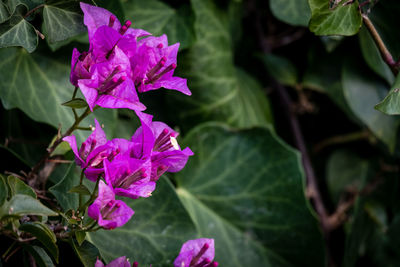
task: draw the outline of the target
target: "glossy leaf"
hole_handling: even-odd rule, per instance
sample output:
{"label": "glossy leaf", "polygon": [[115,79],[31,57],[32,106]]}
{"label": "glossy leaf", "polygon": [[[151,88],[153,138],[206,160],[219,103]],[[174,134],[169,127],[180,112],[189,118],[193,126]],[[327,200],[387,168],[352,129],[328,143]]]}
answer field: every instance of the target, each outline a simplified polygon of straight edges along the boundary
{"label": "glossy leaf", "polygon": [[23,7],[16,10],[13,14],[10,19],[0,25],[0,48],[6,47],[17,46],[21,46],[25,48],[30,54],[35,50],[38,43],[38,38],[34,27],[28,22],[24,19],[22,13],[25,9]]}
{"label": "glossy leaf", "polygon": [[31,197],[31,196],[19,194],[15,195],[7,202],[0,208],[0,218],[11,217],[19,217],[25,215],[51,216],[57,216],[57,213],[51,210],[34,198]]}
{"label": "glossy leaf", "polygon": [[6,5],[4,4],[6,3],[0,2],[0,23],[2,23],[9,19],[10,18],[10,14]]}
{"label": "glossy leaf", "polygon": [[385,98],[379,103],[375,106],[376,109],[386,114],[391,115],[400,115],[400,75],[398,75],[391,89]]}
{"label": "glossy leaf", "polygon": [[111,230],[102,230],[88,233],[87,239],[99,248],[101,254],[105,261],[108,262],[120,256],[126,256],[132,260],[144,265],[152,264],[153,267],[162,266],[170,266],[179,253],[179,250],[183,243],[190,239],[196,238],[196,232],[192,221],[184,208],[180,202],[170,182],[162,177],[157,183],[157,187],[151,197],[134,200],[124,198],[124,200],[135,212],[130,221],[122,227]]}
{"label": "glossy leaf", "polygon": [[[0,82],[0,95],[3,105],[7,110],[16,107],[21,109],[34,120],[50,124],[57,128],[61,123],[63,132],[73,124],[74,118],[72,111],[67,107],[60,105],[72,98],[73,87],[68,80],[68,74],[71,68],[64,62],[60,62],[52,58],[36,53],[31,55],[19,48],[0,49],[0,70],[4,75]],[[104,124],[106,133],[111,137],[115,128],[116,118],[117,114],[115,110],[105,109],[99,109],[95,111],[96,117],[100,123]],[[85,139],[89,135],[87,131],[75,131],[78,141]],[[93,113],[80,124],[84,126],[94,125]]]}
{"label": "glossy leaf", "polygon": [[270,4],[270,8],[275,17],[276,17],[280,20],[292,25],[307,26],[311,17],[311,11],[307,0],[272,0],[268,3]]}
{"label": "glossy leaf", "polygon": [[196,155],[189,160],[184,170],[177,174],[178,194],[196,225],[200,236],[215,238],[217,260],[223,266],[324,266],[325,260],[321,232],[304,195],[303,176],[299,154],[285,144],[269,130],[265,128],[255,128],[239,131],[219,125],[210,124],[198,127],[186,136],[184,144],[190,146]]}
{"label": "glossy leaf", "polygon": [[28,195],[34,198],[37,198],[37,196],[34,190],[30,186],[26,184],[20,179],[14,176],[8,176],[7,180],[8,182],[9,187],[11,191],[11,195],[21,194],[26,195]]}
{"label": "glossy leaf", "polygon": [[75,163],[70,164],[70,165],[62,179],[55,185],[49,188],[49,190],[56,198],[58,202],[65,212],[70,209],[76,209],[78,206],[78,194],[71,194],[67,192],[76,185],[79,184],[79,174],[76,169]]}
{"label": "glossy leaf", "polygon": [[16,9],[23,7],[27,10],[30,10],[40,5],[41,4],[43,4],[44,0],[6,0],[8,1],[3,1],[1,2],[5,3],[11,15],[12,14],[14,13]]}
{"label": "glossy leaf", "polygon": [[75,236],[79,246],[83,245],[82,244],[85,240],[86,236],[86,232],[84,231],[77,231],[76,233],[75,231]]}
{"label": "glossy leaf", "polygon": [[25,245],[24,248],[26,250],[34,257],[36,264],[40,267],[54,267],[54,265],[51,259],[43,248],[36,246]]}
{"label": "glossy leaf", "polygon": [[[338,1],[316,0],[308,0],[311,10],[312,15],[309,26],[310,30],[317,35],[353,35],[357,33],[361,27],[362,21],[361,15],[358,9],[358,1],[350,2],[344,0]],[[333,2],[339,2],[336,6],[331,4]]]}
{"label": "glossy leaf", "polygon": [[49,42],[52,43],[65,40],[86,31],[86,27],[83,23],[83,15],[80,9],[78,1],[71,1],[67,2],[63,1],[49,1],[49,3],[44,6],[43,11],[43,25],[45,29],[46,36]]}
{"label": "glossy leaf", "polygon": [[57,240],[55,235],[52,230],[49,229],[48,226],[42,223],[38,222],[26,222],[28,223],[21,224],[19,228],[20,231],[26,232],[37,238],[51,254],[58,263],[58,258],[59,252],[56,243]]}
{"label": "glossy leaf", "polygon": [[186,19],[188,16],[183,9],[177,10],[158,0],[134,0],[132,1],[124,1],[123,5],[126,17],[132,20],[134,28],[141,28],[151,33],[156,36],[159,36],[163,34],[167,34],[169,43],[172,44],[179,42],[180,44],[180,49],[187,48],[192,43],[193,35]]}
{"label": "glossy leaf", "polygon": [[86,101],[83,99],[79,98],[75,98],[75,99],[68,101],[62,104],[63,105],[72,108],[79,109],[86,108],[88,106]]}
{"label": "glossy leaf", "polygon": [[81,244],[83,245],[78,245],[76,241],[72,239],[73,240],[70,240],[71,245],[84,266],[87,267],[93,267],[96,261],[100,256],[99,250],[90,242],[86,240]]}
{"label": "glossy leaf", "polygon": [[[249,75],[242,75],[245,71],[238,71],[233,62],[233,49],[227,23],[227,18],[210,0],[192,0],[192,5],[195,15],[195,31],[197,39],[189,51],[185,60],[186,64],[179,70],[183,71],[182,76],[188,79],[188,85],[193,94],[190,98],[186,96],[177,96],[179,103],[179,109],[186,112],[176,112],[182,120],[191,126],[196,122],[211,120],[223,121],[235,126],[246,127],[257,125],[271,125],[271,120],[268,101],[259,85],[255,82],[247,83],[247,80],[252,80]],[[247,77],[243,82],[243,76]]]}
{"label": "glossy leaf", "polygon": [[378,138],[389,147],[390,150],[393,151],[396,143],[396,134],[399,121],[394,118],[381,113],[373,108],[376,103],[387,93],[386,85],[379,80],[370,75],[365,75],[365,72],[362,72],[362,67],[348,62],[344,66],[342,70],[342,83],[345,97],[348,104],[352,111],[374,134]]}

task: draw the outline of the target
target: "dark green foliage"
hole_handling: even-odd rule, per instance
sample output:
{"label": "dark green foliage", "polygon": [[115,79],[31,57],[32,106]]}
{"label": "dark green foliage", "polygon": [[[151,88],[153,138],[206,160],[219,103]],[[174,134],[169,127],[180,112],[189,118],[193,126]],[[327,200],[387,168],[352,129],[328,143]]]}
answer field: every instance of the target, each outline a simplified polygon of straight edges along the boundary
{"label": "dark green foliage", "polygon": [[[88,49],[87,35],[78,1],[50,0],[5,0],[0,3],[0,90],[1,108],[0,154],[5,158],[0,175],[0,232],[1,236],[0,255],[16,240],[15,248],[21,249],[21,264],[33,259],[37,266],[65,265],[71,257],[74,265],[93,266],[98,257],[106,263],[122,255],[144,266],[171,266],[184,241],[202,237],[215,239],[216,259],[223,266],[327,266],[329,261],[339,266],[398,266],[400,262],[399,124],[400,107],[400,79],[398,74],[400,53],[399,24],[400,1],[395,0],[376,1],[318,0],[227,0],[223,1],[201,0],[182,1],[170,0],[114,0],[84,1],[109,9],[123,22],[129,18],[134,28],[141,28],[157,36],[167,34],[169,44],[180,43],[176,75],[187,78],[192,97],[166,89],[138,95],[155,119],[165,121],[183,134],[178,140],[182,148],[189,146],[195,154],[180,173],[163,175],[151,197],[134,200],[123,199],[136,213],[124,227],[112,230],[84,231],[93,221],[77,207],[92,195],[95,199],[94,183],[85,180],[84,185],[79,185],[80,173],[67,143],[61,143],[46,162],[47,182],[43,188],[31,188],[34,178],[29,172],[55,140],[74,123],[74,111],[79,115],[88,107],[80,91],[71,101],[74,88],[69,81],[71,52],[75,46],[81,52]],[[125,110],[98,109],[79,125],[83,128],[75,132],[78,145],[88,136],[95,117],[103,126],[108,138],[130,138],[139,124],[135,113]],[[301,138],[309,154],[326,211],[330,216],[349,203],[337,225],[324,226],[314,209],[315,200],[300,153],[289,145],[298,145]],[[368,15],[395,62],[390,68],[363,21],[362,15]],[[285,105],[278,90],[287,90],[293,105]],[[298,118],[301,129],[292,128]],[[3,256],[0,266],[7,266]]]}

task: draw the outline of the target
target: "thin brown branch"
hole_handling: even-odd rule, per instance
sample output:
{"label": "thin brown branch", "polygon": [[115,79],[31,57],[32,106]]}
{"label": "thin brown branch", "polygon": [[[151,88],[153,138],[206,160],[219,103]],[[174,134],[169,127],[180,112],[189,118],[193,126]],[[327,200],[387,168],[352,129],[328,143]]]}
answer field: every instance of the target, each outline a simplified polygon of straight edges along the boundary
{"label": "thin brown branch", "polygon": [[360,131],[347,134],[343,135],[334,136],[326,139],[322,141],[314,146],[314,152],[317,153],[324,149],[325,148],[332,145],[341,144],[357,141],[362,140],[369,140],[370,135],[368,131],[364,130],[365,131]]}
{"label": "thin brown branch", "polygon": [[364,187],[361,191],[356,190],[346,190],[352,195],[346,200],[342,200],[344,199],[343,195],[334,213],[329,216],[327,220],[327,227],[331,232],[340,226],[346,221],[348,217],[347,212],[352,208],[356,201],[359,196],[365,196],[371,194],[383,181],[382,177],[378,177]]}
{"label": "thin brown branch", "polygon": [[297,116],[293,111],[293,104],[285,87],[277,83],[276,82],[275,86],[286,111],[288,120],[291,128],[296,146],[299,150],[301,152],[303,165],[307,180],[307,193],[314,202],[315,209],[319,216],[322,228],[326,234],[328,231],[326,225],[327,223],[328,215],[321,196],[319,192],[317,180],[314,172],[301,129]]}
{"label": "thin brown branch", "polygon": [[19,246],[17,247],[11,252],[10,253],[4,261],[7,262],[18,250],[22,247]]}
{"label": "thin brown branch", "polygon": [[75,162],[71,160],[70,160],[54,159],[48,159],[47,162],[50,162],[62,164],[67,164]]}
{"label": "thin brown branch", "polygon": [[28,17],[37,10],[45,6],[45,4],[40,4],[42,5],[39,5],[34,8],[26,13],[24,17],[23,17],[24,19]]}
{"label": "thin brown branch", "polygon": [[398,65],[393,58],[391,54],[384,43],[378,32],[372,22],[366,14],[362,14],[362,16],[364,24],[367,28],[379,50],[382,58],[389,67],[394,75],[397,76],[398,72],[399,72],[398,68],[399,66]]}

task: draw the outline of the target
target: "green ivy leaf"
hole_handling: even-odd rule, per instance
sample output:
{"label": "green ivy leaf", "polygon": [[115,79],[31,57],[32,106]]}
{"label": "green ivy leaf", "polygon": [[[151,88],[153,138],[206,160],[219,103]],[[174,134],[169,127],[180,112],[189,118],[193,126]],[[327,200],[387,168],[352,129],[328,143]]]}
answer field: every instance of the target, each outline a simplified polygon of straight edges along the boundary
{"label": "green ivy leaf", "polygon": [[264,63],[267,69],[269,75],[270,75],[281,84],[294,87],[298,82],[298,75],[297,70],[293,63],[286,58],[271,54],[269,54],[262,57]]}
{"label": "green ivy leaf", "polygon": [[362,18],[360,13],[358,9],[358,1],[348,4],[344,4],[348,1],[344,0],[339,1],[336,7],[329,8],[332,1],[324,0],[308,0],[311,10],[312,15],[309,26],[310,30],[317,35],[352,35],[356,34],[359,30],[361,26],[362,22]]}
{"label": "green ivy leaf", "polygon": [[62,41],[86,31],[86,27],[83,23],[83,15],[80,9],[78,1],[61,2],[57,1],[48,1],[43,9],[43,24],[48,42],[51,43]]}
{"label": "green ivy leaf", "polygon": [[168,37],[169,44],[180,42],[180,50],[189,47],[193,40],[193,35],[190,29],[189,24],[186,20],[187,15],[186,10],[182,9],[177,10],[162,2],[157,0],[140,0],[126,1],[123,1],[123,7],[127,18],[132,20],[135,28],[141,28],[156,36],[166,34]]}
{"label": "green ivy leaf", "polygon": [[179,253],[182,244],[188,240],[196,238],[196,234],[193,223],[180,202],[170,182],[162,177],[157,183],[157,187],[152,196],[145,199],[132,200],[125,198],[124,201],[135,210],[135,213],[129,222],[122,227],[111,230],[100,230],[96,232],[91,232],[87,234],[87,240],[91,241],[99,250],[106,262],[108,262],[118,257],[123,256],[133,259],[141,264],[146,265],[152,264],[153,267],[162,266],[170,266]]}
{"label": "green ivy leaf", "polygon": [[29,0],[9,0],[5,1],[2,1],[6,6],[8,10],[9,14],[14,14],[15,11],[20,7],[24,7],[26,12],[27,12],[32,5],[33,3]]}
{"label": "green ivy leaf", "polygon": [[55,185],[49,188],[49,190],[56,198],[58,202],[65,212],[70,209],[76,209],[78,206],[78,195],[74,194],[68,194],[68,191],[74,186],[79,183],[79,173],[76,172],[75,163],[70,164],[70,165],[62,179]]}
{"label": "green ivy leaf", "polygon": [[11,191],[11,194],[12,196],[18,194],[28,195],[34,198],[37,198],[37,196],[34,190],[30,186],[25,183],[20,179],[16,177],[12,176],[8,176],[7,181],[8,179],[8,184]]}
{"label": "green ivy leaf", "polygon": [[30,54],[36,49],[38,42],[38,38],[34,27],[28,22],[23,18],[23,14],[24,6],[16,10],[8,21],[0,24],[0,48],[6,47],[17,46],[21,46],[25,48]]}
{"label": "green ivy leaf", "polygon": [[[68,80],[70,68],[65,57],[65,62],[60,62],[54,59],[57,55],[56,53],[49,57],[37,53],[31,54],[26,53],[24,50],[16,48],[11,48],[7,49],[0,49],[0,70],[4,75],[0,82],[0,95],[3,105],[7,109],[17,107],[24,111],[28,116],[37,121],[47,123],[57,128],[61,124],[63,132],[74,123],[74,117],[72,111],[68,108],[60,105],[71,98],[73,91],[73,87]],[[104,129],[108,136],[113,136],[113,132],[116,126],[116,118],[117,114],[116,110],[104,109],[98,109],[81,123],[81,126],[85,126],[94,125],[94,114],[100,123],[105,125]],[[80,130],[74,132],[79,142],[87,138],[89,132]]]}
{"label": "green ivy leaf", "polygon": [[379,80],[370,75],[365,74],[369,72],[364,71],[360,65],[353,64],[347,61],[342,68],[342,83],[345,97],[349,106],[358,119],[368,127],[376,137],[386,144],[391,151],[393,151],[396,143],[396,134],[399,123],[399,121],[394,118],[381,113],[373,108],[376,103],[387,93],[386,85]]}
{"label": "green ivy leaf", "polygon": [[247,130],[238,131],[219,125],[210,124],[197,127],[187,135],[183,147],[188,144],[196,156],[191,158],[185,168],[177,174],[178,194],[196,225],[200,236],[215,238],[217,260],[223,266],[324,266],[325,261],[322,236],[316,220],[305,198],[303,185],[304,181],[299,154],[284,143],[266,128],[254,128]]}
{"label": "green ivy leaf", "polygon": [[[180,119],[184,120],[186,127],[192,126],[195,122],[212,120],[227,122],[233,126],[246,127],[257,125],[270,126],[272,121],[267,98],[258,83],[235,67],[233,61],[233,49],[230,37],[227,17],[209,0],[193,0],[192,5],[195,15],[195,35],[200,37],[189,50],[185,60],[186,64],[180,69],[184,72],[181,76],[187,78],[189,87],[193,95],[189,97],[177,94],[176,97],[179,103],[171,106],[179,106],[180,110],[186,111],[177,113]],[[248,83],[248,79],[253,81]]]}
{"label": "green ivy leaf", "polygon": [[7,202],[0,208],[0,218],[11,217],[19,217],[25,215],[51,216],[57,216],[58,214],[48,208],[35,199],[30,196],[26,195],[16,194]]}
{"label": "green ivy leaf", "polygon": [[311,11],[307,0],[272,0],[268,3],[270,4],[270,8],[274,16],[280,20],[292,25],[299,26],[307,26],[311,17]]}
{"label": "green ivy leaf", "polygon": [[[80,245],[77,244],[75,240],[71,239],[70,241],[71,245],[78,256],[82,263],[85,267],[92,267],[94,266],[97,259],[98,258],[100,258],[100,254],[99,251],[96,246],[95,246],[90,242],[86,240]],[[118,244],[121,245],[122,243]]]}
{"label": "green ivy leaf", "polygon": [[39,267],[54,267],[54,265],[51,259],[48,255],[44,249],[38,246],[24,245],[24,249],[30,253],[34,258],[36,263]]}
{"label": "green ivy leaf", "polygon": [[386,114],[391,115],[400,115],[400,94],[399,96],[400,90],[400,75],[397,75],[396,79],[391,89],[385,98],[379,103],[375,106],[376,109]]}
{"label": "green ivy leaf", "polygon": [[2,23],[9,19],[10,18],[10,14],[8,10],[6,5],[2,2],[0,2],[0,23]]}
{"label": "green ivy leaf", "polygon": [[57,263],[58,263],[58,258],[59,252],[56,243],[57,240],[55,235],[52,230],[49,229],[48,226],[43,223],[39,222],[27,222],[29,223],[24,223],[20,225],[19,230],[25,232],[29,233],[40,241],[51,254],[53,256]]}
{"label": "green ivy leaf", "polygon": [[84,231],[77,231],[76,233],[75,231],[75,236],[79,246],[81,246],[84,241],[85,241],[86,237],[86,232]]}

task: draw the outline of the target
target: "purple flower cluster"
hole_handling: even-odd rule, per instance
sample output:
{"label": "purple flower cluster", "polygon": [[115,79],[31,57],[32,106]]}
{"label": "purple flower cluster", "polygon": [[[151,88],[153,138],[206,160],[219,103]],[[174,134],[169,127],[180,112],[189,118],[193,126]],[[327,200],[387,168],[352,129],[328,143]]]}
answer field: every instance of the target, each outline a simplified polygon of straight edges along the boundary
{"label": "purple flower cluster", "polygon": [[81,3],[81,8],[84,14],[84,23],[87,27],[90,46],[89,51],[80,53],[77,49],[74,49],[71,64],[71,71],[70,80],[72,84],[79,87],[92,111],[96,105],[106,108],[126,108],[139,111],[143,111],[145,107],[139,100],[137,92],[144,92],[161,88],[176,90],[188,95],[192,94],[187,86],[186,79],[173,76],[174,71],[177,66],[177,55],[179,43],[169,46],[166,35],[154,37],[144,30],[130,28],[131,22],[127,21],[122,25],[114,15],[105,9]]}
{"label": "purple flower cluster", "polygon": [[136,199],[140,197],[150,197],[156,186],[156,182],[164,172],[178,172],[184,167],[188,159],[194,153],[188,148],[181,150],[176,140],[178,134],[162,122],[152,121],[152,116],[141,112],[136,112],[140,119],[142,125],[136,131],[130,140],[120,139],[107,140],[106,136],[99,123],[95,120],[95,128],[91,135],[82,144],[79,150],[78,149],[75,136],[67,136],[63,140],[69,143],[75,155],[76,162],[84,171],[86,177],[93,182],[101,178],[105,179],[106,183],[99,181],[98,197],[88,209],[88,215],[98,221],[99,225],[107,229],[112,229],[124,225],[134,213],[124,202],[115,199],[115,195]]}
{"label": "purple flower cluster", "polygon": [[153,121],[153,116],[140,112],[146,108],[139,100],[137,92],[144,92],[157,89],[162,87],[177,90],[187,95],[191,94],[186,84],[186,79],[173,76],[179,44],[168,46],[167,36],[155,37],[143,30],[130,28],[131,22],[127,20],[123,26],[114,15],[105,9],[81,3],[81,8],[84,14],[84,22],[87,27],[90,45],[89,51],[80,53],[75,48],[72,56],[70,82],[74,85],[79,87],[85,97],[89,107],[93,111],[95,105],[106,108],[128,108],[135,111],[140,120],[141,124],[130,140],[118,139],[108,140],[98,121],[95,119],[95,128],[85,142],[78,148],[75,136],[67,136],[62,139],[69,143],[75,155],[77,165],[81,167],[86,177],[90,180],[98,183],[98,195],[95,201],[88,207],[88,215],[97,221],[99,225],[106,229],[112,229],[124,225],[135,212],[121,200],[115,199],[116,195],[133,199],[149,197],[155,189],[157,180],[165,172],[178,172],[184,167],[188,159],[193,153],[189,148],[181,149],[176,140],[178,133],[162,122]]}

